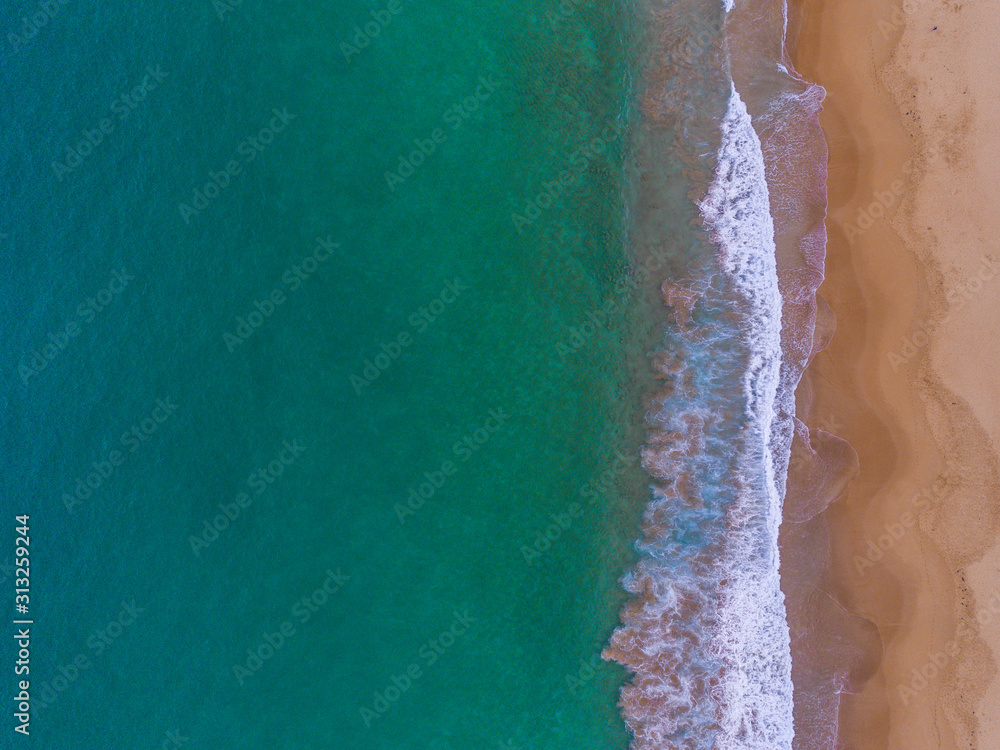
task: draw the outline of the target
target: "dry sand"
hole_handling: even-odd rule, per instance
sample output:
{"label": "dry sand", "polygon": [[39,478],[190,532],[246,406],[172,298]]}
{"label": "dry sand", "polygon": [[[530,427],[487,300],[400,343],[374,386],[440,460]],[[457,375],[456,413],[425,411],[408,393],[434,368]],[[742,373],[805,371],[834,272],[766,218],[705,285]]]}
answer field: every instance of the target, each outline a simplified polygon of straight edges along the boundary
{"label": "dry sand", "polygon": [[859,453],[861,473],[826,513],[834,541],[828,591],[849,609],[875,622],[884,650],[873,677],[842,701],[841,736],[846,748],[902,750],[1000,749],[1000,579],[998,453],[1000,445],[1000,56],[1000,0],[906,0],[906,6],[841,0],[800,0],[789,21],[796,40],[795,68],[828,91],[821,120],[830,147],[827,279],[820,291],[838,317],[837,332],[806,373],[816,397],[808,423],[846,438]]}

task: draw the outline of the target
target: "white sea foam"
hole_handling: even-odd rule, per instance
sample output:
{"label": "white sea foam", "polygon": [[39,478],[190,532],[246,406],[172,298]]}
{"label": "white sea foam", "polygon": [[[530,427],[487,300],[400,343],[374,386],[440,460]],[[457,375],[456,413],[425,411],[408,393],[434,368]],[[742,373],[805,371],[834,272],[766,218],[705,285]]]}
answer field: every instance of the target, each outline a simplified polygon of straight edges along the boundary
{"label": "white sea foam", "polygon": [[772,434],[781,362],[781,299],[776,268],[774,235],[762,148],[748,112],[738,93],[733,90],[722,126],[722,141],[715,178],[699,207],[719,249],[721,268],[733,281],[749,308],[746,338],[752,357],[743,379],[749,421],[747,446],[759,446],[740,458],[741,480],[733,516],[733,525],[721,565],[729,577],[721,603],[712,649],[726,667],[716,694],[722,707],[720,750],[777,750],[791,747],[793,735],[793,695],[789,633],[779,575],[778,533],[781,520],[782,498],[777,486]]}
{"label": "white sea foam", "polygon": [[761,143],[739,94],[732,90],[723,122],[715,174],[699,207],[705,227],[711,234],[718,266],[697,271],[705,275],[683,281],[673,280],[661,290],[676,319],[653,363],[665,386],[649,399],[648,440],[642,451],[642,464],[653,479],[653,498],[646,509],[641,561],[624,579],[625,588],[636,597],[623,615],[623,626],[616,630],[604,655],[625,665],[635,677],[622,692],[623,715],[635,734],[635,750],[791,750],[794,731],[790,640],[779,574],[778,530],[781,523],[783,475],[789,448],[780,388],[782,306],[775,255],[775,235]]}

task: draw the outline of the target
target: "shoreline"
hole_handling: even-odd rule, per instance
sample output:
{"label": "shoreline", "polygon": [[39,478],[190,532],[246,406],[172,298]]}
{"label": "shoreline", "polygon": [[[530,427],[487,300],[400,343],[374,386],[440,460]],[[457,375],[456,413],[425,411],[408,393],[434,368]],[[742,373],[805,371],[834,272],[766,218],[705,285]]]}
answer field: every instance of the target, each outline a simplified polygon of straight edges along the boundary
{"label": "shoreline", "polygon": [[989,201],[999,193],[1000,138],[989,129],[1000,115],[990,83],[1000,64],[989,62],[989,40],[1000,32],[1000,10],[984,2],[954,8],[916,0],[903,7],[887,4],[839,6],[820,0],[801,0],[790,8],[789,33],[796,70],[828,91],[820,118],[829,147],[826,280],[819,291],[837,315],[837,328],[829,344],[809,365],[799,389],[812,391],[812,407],[804,422],[846,439],[859,455],[860,473],[824,514],[831,539],[831,561],[823,588],[851,612],[867,617],[878,627],[883,649],[880,662],[861,666],[870,677],[841,697],[840,735],[845,747],[922,749],[1000,747],[1000,693],[994,654],[1000,653],[1000,599],[996,453],[1000,440],[1000,411],[995,404],[1000,381],[994,371],[1000,328],[990,311],[1000,309],[1000,240],[1000,224]]}

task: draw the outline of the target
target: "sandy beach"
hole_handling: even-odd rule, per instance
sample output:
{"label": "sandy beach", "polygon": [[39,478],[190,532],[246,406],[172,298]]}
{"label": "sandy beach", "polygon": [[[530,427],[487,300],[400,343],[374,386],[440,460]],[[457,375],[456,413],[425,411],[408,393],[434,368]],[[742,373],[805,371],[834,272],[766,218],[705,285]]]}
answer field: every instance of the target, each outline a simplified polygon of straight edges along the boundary
{"label": "sandy beach", "polygon": [[867,4],[806,0],[794,6],[789,25],[796,42],[794,64],[801,74],[828,90],[821,121],[830,148],[827,277],[820,291],[837,316],[836,334],[806,372],[815,397],[807,423],[846,438],[859,454],[860,473],[825,514],[832,537],[832,559],[826,590],[848,609],[873,621],[881,636],[883,652],[870,677],[842,699],[841,738],[846,748],[916,750],[1000,747],[1000,682],[996,681],[1000,638],[1000,567],[997,450],[1000,445],[1000,369],[996,366],[1000,331],[1000,176],[1000,101],[995,82],[1000,76],[1000,4],[986,0],[961,4],[924,0]]}

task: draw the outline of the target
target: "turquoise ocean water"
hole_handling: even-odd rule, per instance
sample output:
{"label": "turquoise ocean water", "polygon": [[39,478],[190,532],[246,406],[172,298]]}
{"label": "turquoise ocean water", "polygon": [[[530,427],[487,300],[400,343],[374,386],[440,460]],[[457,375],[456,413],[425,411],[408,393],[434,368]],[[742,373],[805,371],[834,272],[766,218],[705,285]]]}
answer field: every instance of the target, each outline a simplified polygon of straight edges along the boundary
{"label": "turquoise ocean water", "polygon": [[829,318],[816,330],[825,246],[825,144],[816,119],[824,91],[797,76],[787,55],[785,0],[474,3],[348,2],[335,6],[224,0],[114,7],[85,0],[39,0],[0,11],[3,109],[0,311],[0,382],[4,531],[0,576],[13,597],[16,516],[30,516],[30,607],[30,646],[3,639],[4,705],[19,705],[13,667],[20,658],[30,665],[30,735],[9,709],[3,747],[451,748],[695,750],[826,750],[836,745],[839,693],[849,688],[864,625],[820,595],[827,550],[821,513],[850,448],[808,428],[808,398],[794,399],[804,367],[833,330]]}
{"label": "turquoise ocean water", "polygon": [[30,514],[33,714],[29,739],[4,726],[4,745],[49,748],[229,747],[234,748],[625,748],[630,738],[615,703],[626,671],[598,657],[616,623],[644,499],[638,451],[641,399],[630,371],[644,328],[635,323],[623,201],[623,158],[630,120],[631,11],[618,3],[278,3],[106,4],[74,1],[5,5],[0,16],[3,96],[0,314],[5,545],[0,560],[13,553],[14,514]]}

